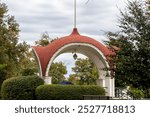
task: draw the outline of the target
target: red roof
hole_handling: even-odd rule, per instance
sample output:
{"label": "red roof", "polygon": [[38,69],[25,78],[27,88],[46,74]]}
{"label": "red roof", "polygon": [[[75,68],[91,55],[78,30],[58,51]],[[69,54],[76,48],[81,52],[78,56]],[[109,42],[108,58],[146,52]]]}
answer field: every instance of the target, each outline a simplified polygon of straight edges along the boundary
{"label": "red roof", "polygon": [[74,28],[72,33],[71,34],[71,35],[60,38],[54,41],[47,46],[41,47],[43,46],[33,46],[33,47],[37,54],[39,58],[42,70],[42,75],[45,76],[47,66],[51,58],[55,53],[58,50],[62,47],[68,44],[75,43],[85,43],[90,44],[98,48],[104,55],[106,57],[110,55],[115,54],[113,52],[108,49],[108,48],[98,41],[96,41],[96,40],[89,37],[85,36],[79,34],[77,29],[75,28]]}

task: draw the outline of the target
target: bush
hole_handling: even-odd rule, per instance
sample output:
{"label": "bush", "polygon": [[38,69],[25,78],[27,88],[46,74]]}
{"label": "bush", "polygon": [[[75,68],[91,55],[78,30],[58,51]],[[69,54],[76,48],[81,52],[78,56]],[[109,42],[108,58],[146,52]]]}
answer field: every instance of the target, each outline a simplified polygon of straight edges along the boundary
{"label": "bush", "polygon": [[81,85],[41,85],[36,88],[36,95],[37,99],[42,100],[81,100],[83,99],[83,95],[105,95],[105,91],[102,87],[98,86],[93,86],[87,85],[89,86]]}
{"label": "bush", "polygon": [[44,83],[44,81],[40,78],[37,76],[23,76],[19,77],[16,77],[5,80],[2,85],[1,92],[2,99],[11,100],[30,100],[35,99],[35,90],[37,86],[45,84]]}
{"label": "bush", "polygon": [[137,88],[130,87],[128,93],[132,98],[133,96],[133,99],[140,99],[144,98],[144,91]]}

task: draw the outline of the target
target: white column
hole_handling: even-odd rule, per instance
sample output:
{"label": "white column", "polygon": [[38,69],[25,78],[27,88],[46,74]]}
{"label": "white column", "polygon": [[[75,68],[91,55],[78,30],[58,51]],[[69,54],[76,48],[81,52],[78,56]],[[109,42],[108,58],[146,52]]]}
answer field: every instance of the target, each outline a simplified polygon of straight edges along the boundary
{"label": "white column", "polygon": [[112,80],[112,97],[115,97],[115,79],[114,78],[110,79]]}
{"label": "white column", "polygon": [[52,81],[52,77],[46,76],[43,78],[45,82],[45,84],[52,84],[51,79]]}
{"label": "white column", "polygon": [[99,72],[99,79],[97,81],[97,85],[98,85],[105,88],[106,87],[105,82],[105,80],[106,72],[102,70],[100,71]]}
{"label": "white column", "polygon": [[112,92],[111,91],[111,86],[112,88],[111,84],[112,86],[111,79],[110,77],[106,77],[105,79],[106,87],[106,96],[112,96],[111,94]]}
{"label": "white column", "polygon": [[114,97],[115,93],[114,95],[115,91],[114,93],[115,87],[115,83],[114,85],[115,81],[114,83],[114,78],[108,77],[106,77],[105,81],[106,79],[106,88],[107,86],[106,91],[107,93],[106,94],[107,96]]}

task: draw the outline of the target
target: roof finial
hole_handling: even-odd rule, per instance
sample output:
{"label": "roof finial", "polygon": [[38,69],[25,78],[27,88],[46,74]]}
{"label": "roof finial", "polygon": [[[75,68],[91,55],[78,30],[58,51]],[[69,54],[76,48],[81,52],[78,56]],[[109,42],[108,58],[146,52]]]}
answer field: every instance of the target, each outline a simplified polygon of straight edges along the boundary
{"label": "roof finial", "polygon": [[76,4],[76,0],[74,0],[74,28],[76,28],[76,6],[77,8]]}

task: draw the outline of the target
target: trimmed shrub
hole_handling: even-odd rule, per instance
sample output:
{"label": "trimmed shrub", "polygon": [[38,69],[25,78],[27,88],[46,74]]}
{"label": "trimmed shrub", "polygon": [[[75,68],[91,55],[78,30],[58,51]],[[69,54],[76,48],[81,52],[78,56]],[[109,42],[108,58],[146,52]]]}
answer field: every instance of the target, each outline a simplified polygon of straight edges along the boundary
{"label": "trimmed shrub", "polygon": [[16,77],[5,80],[2,85],[1,89],[1,93],[2,99],[9,100],[30,100],[35,99],[35,90],[37,86],[45,84],[44,83],[44,82],[40,77],[36,76],[22,76],[20,77]]}
{"label": "trimmed shrub", "polygon": [[98,86],[82,85],[41,85],[36,88],[36,95],[37,99],[42,100],[81,100],[83,99],[83,95],[105,95],[105,91],[102,87]]}

